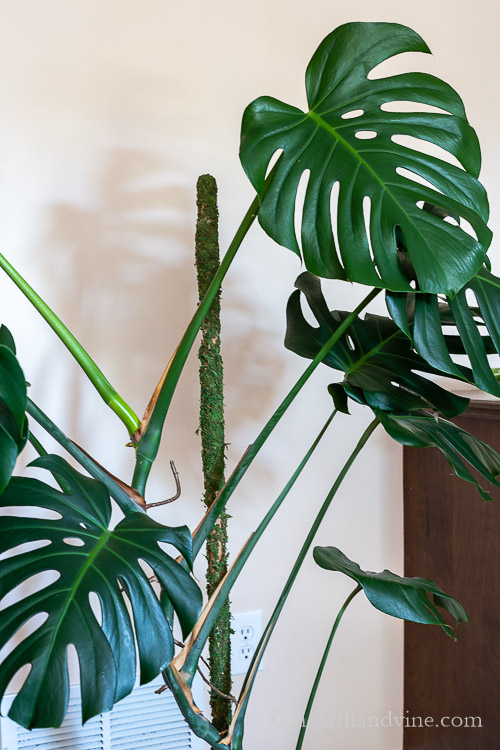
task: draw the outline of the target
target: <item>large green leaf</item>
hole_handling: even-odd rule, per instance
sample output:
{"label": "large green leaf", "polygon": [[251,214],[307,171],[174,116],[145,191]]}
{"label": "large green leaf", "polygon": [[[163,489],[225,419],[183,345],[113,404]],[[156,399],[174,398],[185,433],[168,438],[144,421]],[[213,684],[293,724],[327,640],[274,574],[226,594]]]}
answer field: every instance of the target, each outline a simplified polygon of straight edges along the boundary
{"label": "large green leaf", "polygon": [[0,328],[0,493],[4,489],[10,479],[17,458],[26,443],[28,432],[28,422],[25,414],[27,399],[27,392],[24,374],[15,356],[15,344],[9,331],[3,324]]}
{"label": "large green leaf", "polygon": [[468,468],[471,467],[495,486],[500,487],[500,483],[497,479],[500,473],[500,456],[493,448],[458,426],[440,417],[423,412],[408,414],[391,414],[380,411],[374,411],[390,436],[401,444],[416,447],[435,447],[439,449],[457,475],[461,478],[475,485],[483,499],[488,500],[493,499]]}
{"label": "large green leaf", "polygon": [[[136,642],[138,650],[142,683],[155,677],[174,655],[172,632],[164,617],[160,603],[140,562],[144,561],[151,567],[172,602],[185,635],[191,630],[197,618],[201,604],[201,592],[189,574],[160,547],[159,543],[170,543],[189,561],[191,557],[191,537],[186,527],[172,528],[160,525],[143,513],[130,513],[112,530],[108,528],[111,509],[108,492],[102,483],[79,474],[60,457],[46,456],[35,461],[33,465],[49,470],[63,481],[70,491],[63,493],[36,479],[14,477],[1,496],[3,506],[42,508],[57,512],[61,518],[51,520],[29,517],[7,516],[0,519],[0,553],[28,542],[51,542],[45,546],[16,554],[0,562],[0,599],[36,574],[56,571],[57,580],[6,607],[1,613],[0,646],[4,646],[22,626],[36,616],[46,614],[46,618],[31,634],[24,637],[5,658],[0,669],[0,698],[15,674],[25,665],[31,665],[31,670],[13,704],[9,716],[24,727],[59,726],[64,718],[68,697],[67,648],[73,643],[79,656],[83,721],[107,709],[131,691],[136,677]],[[98,598],[102,615],[93,611],[90,597],[94,592]],[[132,608],[134,627],[127,609],[127,598]]]}
{"label": "large green leaf", "polygon": [[[436,295],[424,294],[387,293],[387,303],[390,314],[397,323],[413,340],[414,347],[426,360],[444,373],[456,376],[461,373],[461,369],[452,358],[452,354],[467,355],[472,375],[469,380],[483,390],[500,397],[500,386],[495,378],[487,355],[494,353],[500,354],[500,280],[484,267],[458,293],[454,298],[447,298],[443,304]],[[446,332],[450,326],[456,326],[458,336]],[[477,305],[470,305],[467,296],[473,293]]]}
{"label": "large green leaf", "polygon": [[[362,570],[357,563],[350,560],[336,547],[315,547],[313,553],[315,562],[322,568],[343,573],[357,582],[363,589],[370,603],[379,610],[394,617],[425,624],[439,624],[448,635],[454,638],[452,629],[443,619],[436,607],[440,607],[453,616],[457,623],[468,622],[467,614],[460,603],[444,592],[431,580],[414,577],[401,577],[388,570],[377,573]],[[432,601],[428,596],[432,594]]]}
{"label": "large green leaf", "polygon": [[[422,291],[454,294],[480,269],[492,236],[486,225],[489,210],[486,194],[477,179],[480,167],[480,153],[477,137],[466,119],[462,100],[450,86],[429,74],[409,73],[371,80],[367,76],[379,63],[402,52],[430,52],[422,37],[403,25],[384,23],[349,23],[334,30],[320,45],[307,67],[306,86],[309,111],[305,112],[270,97],[258,98],[246,109],[242,123],[241,160],[244,168],[262,200],[258,215],[261,225],[274,240],[301,255],[295,229],[297,187],[305,172],[309,173],[301,220],[302,255],[307,269],[319,276],[341,278],[398,291],[409,290],[409,284],[398,255],[396,233],[402,238]],[[464,169],[395,141],[398,136],[410,136],[439,146],[457,159]],[[421,208],[425,201],[470,223],[477,237]],[[407,102],[434,106],[444,111],[388,111],[381,107],[390,102]],[[273,155],[283,151],[270,185],[264,195],[264,181]],[[331,213],[332,188],[339,183],[337,215]],[[370,199],[370,218],[365,223],[363,199]],[[336,226],[338,248],[331,225]],[[420,184],[419,177],[432,185]]]}
{"label": "large green leaf", "polygon": [[[468,400],[446,391],[423,374],[443,374],[427,362],[412,349],[411,341],[390,318],[376,315],[366,315],[363,320],[357,319],[338,340],[324,359],[323,363],[346,374],[344,380],[332,393],[338,405],[344,411],[338,395],[338,387],[342,387],[347,395],[359,402],[369,404],[372,408],[393,412],[403,412],[430,407],[450,417],[462,412],[468,404]],[[287,310],[287,328],[285,342],[287,348],[302,356],[312,359],[348,315],[341,311],[330,311],[323,296],[319,279],[306,272],[299,276],[296,282],[298,289],[289,299]],[[315,327],[308,323],[301,308],[301,294],[305,297],[319,325]],[[465,380],[470,373],[466,368],[458,369],[458,375]]]}
{"label": "large green leaf", "polygon": [[[328,387],[338,410],[347,412],[346,395],[359,403],[369,405],[392,438],[405,445],[420,447],[438,447],[457,475],[475,485],[483,498],[492,499],[469,469],[470,465],[490,482],[500,487],[496,478],[500,473],[500,455],[489,446],[456,425],[438,416],[438,411],[448,417],[456,416],[468,406],[468,400],[444,389],[424,375],[447,375],[472,382],[474,373],[468,368],[456,364],[454,371],[441,371],[425,360],[413,349],[409,334],[413,324],[400,322],[406,333],[389,318],[367,314],[363,320],[357,319],[336,342],[322,362],[327,365],[344,373],[344,380]],[[298,290],[291,295],[287,309],[287,330],[285,340],[287,348],[302,356],[312,359],[346,317],[347,313],[329,310],[322,293],[319,279],[306,272],[299,276],[296,283]],[[300,298],[303,294],[320,326],[314,327],[305,319]],[[446,344],[459,350],[462,345],[458,336],[445,336]],[[451,322],[449,307],[439,311],[443,325]],[[435,364],[440,364],[440,360],[434,355]],[[422,295],[414,295],[418,302]]]}

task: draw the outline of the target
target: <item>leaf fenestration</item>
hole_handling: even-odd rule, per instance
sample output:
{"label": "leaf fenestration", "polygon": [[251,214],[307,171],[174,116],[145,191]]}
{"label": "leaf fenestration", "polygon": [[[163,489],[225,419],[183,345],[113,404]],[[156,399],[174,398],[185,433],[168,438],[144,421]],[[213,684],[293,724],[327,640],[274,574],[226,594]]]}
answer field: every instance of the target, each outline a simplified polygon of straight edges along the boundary
{"label": "leaf fenestration", "polygon": [[[386,293],[388,311],[399,327],[412,338],[414,347],[422,357],[445,374],[456,376],[465,371],[451,358],[453,354],[466,355],[470,364],[468,380],[482,390],[500,398],[500,386],[492,371],[487,355],[500,354],[500,279],[484,267],[454,296],[441,303],[437,295],[421,294]],[[472,292],[476,301],[476,307],[468,303],[467,292]],[[456,327],[456,333],[450,333],[450,326]]]}
{"label": "leaf fenestration", "polygon": [[[418,281],[420,291],[454,294],[480,269],[492,236],[486,225],[489,211],[486,193],[477,179],[480,167],[480,150],[476,134],[467,121],[462,100],[449,85],[429,74],[409,73],[374,79],[367,77],[379,63],[403,52],[430,52],[422,37],[403,25],[386,23],[348,23],[336,29],[322,42],[312,58],[306,71],[307,113],[270,97],[261,97],[248,106],[243,117],[240,156],[244,169],[262,199],[258,217],[262,227],[274,240],[302,256],[307,269],[318,276],[345,279],[397,291],[407,291],[411,288],[399,258],[396,235],[401,236]],[[435,144],[457,159],[461,167],[397,142],[398,136],[408,136]],[[302,213],[300,247],[295,230],[295,213],[298,185],[305,172],[309,173]],[[475,236],[421,208],[424,201],[471,224]],[[426,104],[444,111],[388,111],[382,107],[391,102]],[[282,150],[274,177],[264,195],[264,181],[273,155]],[[333,213],[331,203],[332,190],[339,183],[338,206]],[[370,202],[370,219],[365,221],[363,204],[367,197]],[[332,225],[336,227],[338,243],[336,247]]]}
{"label": "leaf fenestration", "polygon": [[[344,373],[344,380],[335,386],[337,390],[341,387],[349,397],[356,401],[387,412],[403,412],[432,408],[449,417],[457,415],[467,407],[468,399],[456,395],[439,386],[425,375],[444,374],[424,360],[412,347],[411,341],[389,317],[367,314],[364,319],[358,319],[351,324],[324,359],[324,364]],[[297,291],[292,294],[288,302],[285,346],[300,356],[313,358],[332,334],[346,318],[347,313],[338,310],[330,311],[322,294],[320,280],[306,272],[299,276],[296,282]],[[315,328],[306,319],[301,307],[301,296],[305,298],[319,325]],[[471,372],[466,368],[457,368],[460,379],[467,380]]]}
{"label": "leaf fenestration", "polygon": [[[191,535],[186,527],[171,528],[161,525],[142,513],[130,513],[113,529],[109,529],[111,506],[107,490],[103,484],[80,474],[61,458],[49,455],[38,459],[32,464],[56,474],[71,491],[63,493],[36,479],[14,477],[1,496],[2,506],[43,508],[57,512],[61,516],[55,520],[10,515],[0,518],[0,552],[14,549],[21,544],[49,540],[49,545],[9,557],[0,562],[0,599],[31,577],[41,573],[55,572],[58,579],[3,609],[0,627],[0,646],[4,646],[23,625],[35,616],[46,613],[48,617],[34,632],[23,638],[3,660],[0,672],[0,698],[16,672],[25,665],[31,664],[31,670],[12,705],[8,716],[26,728],[59,726],[64,719],[68,698],[67,647],[73,643],[79,657],[83,721],[110,708],[132,690],[135,680],[137,643],[142,683],[152,680],[173,657],[173,637],[157,596],[140,564],[142,560],[151,567],[173,604],[185,635],[192,629],[201,608],[201,592],[189,574],[160,547],[159,543],[171,543],[189,562],[191,558]],[[91,593],[98,594],[102,618],[92,610]],[[126,598],[131,604],[133,623],[127,609]]]}

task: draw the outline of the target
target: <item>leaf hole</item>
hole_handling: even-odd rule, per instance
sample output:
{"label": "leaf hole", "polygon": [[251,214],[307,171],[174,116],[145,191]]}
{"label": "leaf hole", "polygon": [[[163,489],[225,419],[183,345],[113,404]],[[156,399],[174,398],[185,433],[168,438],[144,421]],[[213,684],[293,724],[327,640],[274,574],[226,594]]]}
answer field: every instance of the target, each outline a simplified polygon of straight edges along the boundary
{"label": "leaf hole", "polygon": [[[154,579],[156,580],[156,576],[155,572],[149,563],[143,559],[139,557],[138,562],[142,570],[145,575],[149,580]],[[165,542],[161,544],[166,544]],[[160,543],[157,544],[160,546]]]}
{"label": "leaf hole", "polygon": [[363,115],[364,114],[364,110],[360,109],[355,109],[357,110],[352,110],[345,113],[341,115],[342,120],[343,119],[351,119],[359,117]]}
{"label": "leaf hole", "polygon": [[391,136],[391,140],[398,145],[436,158],[455,166],[463,171],[463,167],[457,158],[445,149],[427,140],[412,136],[395,134]]}
{"label": "leaf hole", "polygon": [[367,76],[368,80],[380,80],[387,76],[391,76],[395,73],[413,72],[416,66],[421,67],[421,53],[417,52],[404,52],[398,54],[397,58],[391,57],[386,59],[374,66]]}
{"label": "leaf hole", "polygon": [[1,712],[2,716],[6,716],[13,702],[13,698],[10,694],[16,694],[19,692],[31,673],[32,668],[32,664],[28,663],[19,668],[12,677],[6,687],[4,695],[1,704]]}
{"label": "leaf hole", "polygon": [[349,348],[353,351],[355,351],[355,345],[353,340],[351,336],[347,334],[346,338],[347,344]]}
{"label": "leaf hole", "polygon": [[377,265],[372,246],[371,241],[370,223],[371,219],[371,200],[369,196],[365,196],[363,199],[363,213],[367,246],[369,250],[370,255],[375,271],[380,279],[380,275],[378,271]]}
{"label": "leaf hole", "polygon": [[5,559],[19,555],[38,549],[42,548],[51,544],[51,540],[45,539],[47,540],[39,540],[35,542],[26,542],[18,545],[0,554],[0,561]]}
{"label": "leaf hole", "polygon": [[[483,318],[478,298],[472,289],[466,289],[466,298],[467,304],[481,336],[489,336],[489,330]],[[499,356],[497,352],[493,352],[487,356],[495,357],[495,363]],[[495,364],[492,366],[499,366]]]}
{"label": "leaf hole", "polygon": [[338,231],[338,206],[340,187],[340,182],[336,181],[332,187],[330,195],[330,205],[331,227],[334,245],[338,252],[339,248]]}
{"label": "leaf hole", "polygon": [[466,220],[462,217],[460,219],[460,228],[467,234],[477,241],[478,241],[477,233],[475,231],[471,224]]}
{"label": "leaf hole", "polygon": [[102,628],[103,619],[103,615],[102,604],[101,600],[99,596],[96,592],[91,591],[89,594],[89,603],[93,613],[98,623]]}
{"label": "leaf hole", "polygon": [[433,105],[421,102],[417,102],[405,100],[394,100],[396,101],[384,102],[380,108],[382,111],[399,113],[416,112],[432,113],[450,115],[448,111]]}
{"label": "leaf hole", "polygon": [[285,151],[282,149],[278,149],[273,155],[270,160],[267,167],[266,174],[266,178],[267,178],[280,157],[283,153]]}
{"label": "leaf hole", "polygon": [[368,140],[376,138],[378,134],[376,131],[368,130],[359,130],[361,131],[356,131],[355,136],[357,138],[361,140]]}
{"label": "leaf hole", "polygon": [[63,539],[63,542],[69,546],[80,546],[78,547],[84,546],[85,542],[81,539],[76,537],[67,537]]}
{"label": "leaf hole", "polygon": [[[318,330],[318,322],[311,309],[307,303],[303,294],[300,294],[300,303],[302,314],[306,322],[314,329]],[[170,551],[165,543],[158,542],[158,546],[162,547],[162,550],[168,554]]]}
{"label": "leaf hole", "polygon": [[[428,180],[422,177],[418,174],[412,171],[402,167],[397,167],[395,171],[400,176],[408,179],[415,183],[422,185],[432,190],[437,193],[442,195],[443,193],[437,188]],[[424,201],[418,201],[416,205],[422,204],[419,208],[423,208]]]}
{"label": "leaf hole", "polygon": [[[1,657],[2,661],[20,644],[43,626],[48,619],[49,616],[47,612],[40,612],[28,618],[4,645],[1,651]],[[17,684],[15,689],[16,693],[20,689],[22,682]],[[24,667],[30,666],[30,664],[25,664]]]}
{"label": "leaf hole", "polygon": [[1,509],[1,515],[5,516],[26,517],[43,520],[54,520],[54,521],[62,519],[62,514],[42,507],[22,506],[6,506]]}
{"label": "leaf hole", "polygon": [[468,287],[465,291],[466,298],[467,304],[471,310],[471,312],[473,312],[473,308],[479,308],[479,306],[477,298],[473,290],[469,288]]}
{"label": "leaf hole", "polygon": [[39,592],[55,583],[61,576],[60,572],[55,570],[47,570],[28,577],[8,592],[0,601],[0,611],[2,611],[11,605],[31,594]]}
{"label": "leaf hole", "polygon": [[310,170],[304,170],[300,178],[297,188],[295,199],[294,223],[295,235],[301,252],[302,254],[302,225],[304,205],[304,200],[310,176]]}
{"label": "leaf hole", "polygon": [[77,684],[81,684],[80,656],[74,644],[70,643],[66,649],[66,667],[68,671],[70,683]]}

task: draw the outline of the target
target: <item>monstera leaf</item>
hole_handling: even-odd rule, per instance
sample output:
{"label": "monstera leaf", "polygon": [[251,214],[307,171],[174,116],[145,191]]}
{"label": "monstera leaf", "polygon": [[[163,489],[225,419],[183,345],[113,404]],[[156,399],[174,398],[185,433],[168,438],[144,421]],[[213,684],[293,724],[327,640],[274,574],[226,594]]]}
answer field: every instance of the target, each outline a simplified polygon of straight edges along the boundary
{"label": "monstera leaf", "polygon": [[[449,417],[454,416],[464,410],[469,401],[447,391],[425,377],[423,373],[442,374],[413,350],[409,339],[390,318],[367,314],[363,320],[358,318],[337,341],[323,360],[324,364],[345,373],[344,381],[331,390],[337,405],[345,412],[338,393],[340,386],[348,396],[361,403],[365,403],[373,408],[391,412],[402,412],[431,407]],[[306,272],[300,275],[296,282],[297,291],[293,293],[288,302],[285,346],[299,355],[312,359],[348,315],[344,312],[336,311],[330,312],[322,293],[319,279]],[[315,327],[309,324],[305,318],[301,306],[301,294],[305,297],[319,325]],[[465,380],[470,374],[469,370],[457,367],[457,376]]]}
{"label": "monstera leaf", "polygon": [[[340,278],[397,291],[410,289],[398,251],[396,234],[400,235],[421,291],[454,294],[481,268],[492,235],[487,228],[488,204],[484,189],[479,183],[480,153],[477,138],[466,119],[462,100],[450,86],[429,74],[408,73],[370,80],[367,75],[381,62],[402,52],[430,52],[420,36],[405,26],[386,23],[349,23],[336,29],[320,44],[306,71],[307,113],[270,97],[261,97],[248,106],[243,118],[240,156],[244,169],[262,199],[258,217],[263,228],[274,240],[301,255],[295,231],[296,195],[302,175],[308,174],[300,228],[302,253],[306,268],[318,276]],[[397,142],[399,136],[408,136],[437,145],[456,158],[464,169]],[[469,223],[476,236],[421,209],[425,201]],[[444,111],[399,111],[401,102],[436,107]],[[266,174],[273,155],[283,151],[272,179],[264,191]],[[338,206],[332,214],[332,189],[338,184]],[[364,203],[370,202],[370,215],[365,220]],[[338,248],[331,228],[336,227]]]}
{"label": "monstera leaf", "polygon": [[407,414],[391,414],[376,410],[376,415],[389,435],[394,439],[404,445],[416,447],[434,447],[439,449],[457,475],[461,478],[475,485],[483,499],[488,500],[493,499],[469,469],[468,464],[495,486],[500,487],[500,482],[496,479],[500,473],[500,455],[488,445],[458,426],[437,416],[422,412]]}
{"label": "monstera leaf", "polygon": [[[419,294],[387,293],[387,303],[390,314],[401,329],[412,339],[415,349],[430,363],[443,372],[460,377],[461,369],[452,358],[452,354],[467,355],[472,373],[471,381],[481,389],[496,396],[500,396],[500,388],[487,357],[493,353],[500,354],[500,280],[484,267],[458,293],[454,298],[447,298],[441,303],[436,295]],[[455,326],[459,335],[445,333],[444,326]],[[466,297],[472,293],[478,306],[471,306]]]}
{"label": "monstera leaf", "polygon": [[[394,617],[425,624],[439,624],[448,635],[454,638],[452,629],[442,618],[436,607],[440,607],[453,616],[457,623],[468,622],[467,614],[460,603],[441,590],[435,583],[427,579],[399,576],[387,570],[377,573],[362,570],[359,565],[346,557],[337,547],[315,547],[313,553],[315,562],[322,568],[343,573],[357,582],[363,589],[370,603],[379,610]],[[428,596],[432,594],[432,601]]]}
{"label": "monstera leaf", "polygon": [[0,492],[5,488],[12,474],[17,457],[24,447],[27,439],[28,431],[28,422],[25,414],[27,399],[27,393],[26,384],[23,372],[16,358],[14,341],[8,329],[3,324],[0,328]]}
{"label": "monstera leaf", "polygon": [[[70,491],[63,493],[36,479],[14,477],[1,496],[3,506],[42,508],[61,514],[57,520],[12,516],[0,518],[0,553],[11,549],[15,555],[0,561],[0,599],[37,574],[55,572],[58,579],[2,609],[0,623],[0,646],[5,646],[23,625],[37,617],[35,632],[24,636],[5,658],[0,669],[0,698],[15,674],[25,665],[31,665],[31,669],[8,714],[14,721],[28,728],[60,725],[64,717],[68,699],[67,648],[73,643],[79,658],[83,721],[108,709],[132,690],[136,674],[136,641],[138,650],[142,683],[155,677],[173,656],[173,638],[157,597],[140,563],[144,561],[151,567],[172,602],[185,635],[191,630],[201,607],[201,592],[189,574],[160,547],[160,543],[172,544],[189,562],[191,555],[191,537],[186,527],[171,528],[160,525],[141,512],[128,514],[113,530],[108,528],[111,510],[109,495],[103,484],[78,473],[59,457],[48,456],[35,460],[33,465],[49,470],[60,478]],[[16,547],[27,542],[38,543],[38,548],[16,554]],[[97,595],[100,613],[91,604],[91,594]],[[134,627],[128,612],[126,600],[132,606]],[[46,618],[40,625],[40,614]]]}

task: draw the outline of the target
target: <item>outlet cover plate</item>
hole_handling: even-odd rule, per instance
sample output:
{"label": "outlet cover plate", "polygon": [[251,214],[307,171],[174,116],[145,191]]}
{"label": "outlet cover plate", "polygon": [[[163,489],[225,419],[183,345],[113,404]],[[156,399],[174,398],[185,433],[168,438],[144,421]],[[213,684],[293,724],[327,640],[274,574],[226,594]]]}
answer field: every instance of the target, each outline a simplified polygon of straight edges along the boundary
{"label": "outlet cover plate", "polygon": [[[262,610],[250,612],[233,614],[232,618],[231,627],[234,632],[231,636],[231,675],[246,674],[253,655],[262,635]],[[263,659],[259,665],[259,671],[264,670]]]}

